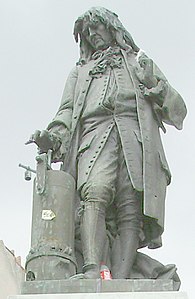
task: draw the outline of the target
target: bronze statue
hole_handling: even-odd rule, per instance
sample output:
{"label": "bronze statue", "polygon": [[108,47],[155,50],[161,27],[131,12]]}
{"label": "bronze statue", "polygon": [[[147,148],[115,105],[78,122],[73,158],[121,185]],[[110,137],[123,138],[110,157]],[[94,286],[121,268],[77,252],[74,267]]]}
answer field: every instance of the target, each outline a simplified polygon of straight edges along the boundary
{"label": "bronze statue", "polygon": [[80,212],[80,229],[84,264],[83,268],[84,278],[100,278],[100,267],[105,251],[105,245],[109,238],[109,251],[110,265],[113,278],[125,279],[130,277],[137,253],[137,249],[146,246],[153,248],[161,247],[161,237],[164,227],[164,211],[166,188],[170,183],[171,176],[161,141],[159,130],[166,131],[163,123],[175,126],[178,130],[182,129],[182,122],[186,115],[186,108],[182,98],[170,85],[165,77],[159,69],[134,42],[131,36],[119,20],[117,15],[104,8],[96,7],[88,11],[76,20],[74,28],[74,34],[76,42],[80,41],[80,57],[79,61],[68,77],[59,109],[53,120],[43,132],[37,131],[32,135],[32,141],[36,143],[42,152],[53,150],[53,161],[63,161],[63,170],[73,176],[76,181],[76,191],[79,198]]}

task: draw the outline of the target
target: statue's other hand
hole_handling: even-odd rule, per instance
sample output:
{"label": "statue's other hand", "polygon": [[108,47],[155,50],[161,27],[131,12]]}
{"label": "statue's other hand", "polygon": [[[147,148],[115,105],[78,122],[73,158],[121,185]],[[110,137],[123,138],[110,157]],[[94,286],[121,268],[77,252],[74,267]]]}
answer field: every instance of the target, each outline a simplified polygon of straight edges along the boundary
{"label": "statue's other hand", "polygon": [[31,136],[30,138],[25,144],[35,143],[38,147],[40,150],[40,152],[46,152],[50,149],[55,150],[60,147],[61,143],[59,139],[59,137],[54,134],[49,132],[48,130],[44,130],[40,131],[41,130],[36,130]]}
{"label": "statue's other hand", "polygon": [[167,87],[168,89],[166,82],[162,80],[159,80],[157,86],[154,87],[149,89],[145,87],[143,90],[143,95],[144,93],[145,98],[151,101],[155,102],[160,106],[164,105],[163,104],[163,101],[165,96],[167,92]]}
{"label": "statue's other hand", "polygon": [[138,62],[140,66],[135,68],[135,73],[138,79],[145,87],[150,88],[155,87],[157,84],[157,80],[153,72],[153,61],[146,56],[144,55],[140,57]]}

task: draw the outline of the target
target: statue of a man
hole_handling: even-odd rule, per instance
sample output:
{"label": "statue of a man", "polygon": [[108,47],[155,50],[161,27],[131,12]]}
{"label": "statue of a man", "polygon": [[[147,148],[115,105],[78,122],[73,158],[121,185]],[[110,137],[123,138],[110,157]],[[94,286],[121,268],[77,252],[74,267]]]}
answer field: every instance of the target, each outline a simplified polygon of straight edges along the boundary
{"label": "statue of a man", "polygon": [[100,265],[106,237],[106,223],[105,219],[113,206],[116,231],[120,246],[118,262],[112,267],[113,278],[128,278],[130,274],[138,248],[145,246],[152,248],[160,246],[160,237],[163,232],[164,220],[164,208],[166,188],[170,182],[171,176],[161,141],[159,127],[165,132],[164,122],[174,126],[178,129],[182,129],[182,123],[187,111],[182,98],[169,84],[166,78],[154,63],[136,45],[128,31],[123,27],[117,15],[104,8],[96,7],[91,9],[76,20],[74,30],[74,34],[76,41],[80,40],[80,59],[76,66],[71,72],[66,83],[60,107],[56,115],[45,131],[36,131],[33,136],[34,140],[42,151],[53,148],[53,161],[63,161],[63,170],[73,175],[77,183],[77,189],[80,199],[82,208],[81,219],[81,236],[84,261],[84,278],[98,278],[100,274]]}

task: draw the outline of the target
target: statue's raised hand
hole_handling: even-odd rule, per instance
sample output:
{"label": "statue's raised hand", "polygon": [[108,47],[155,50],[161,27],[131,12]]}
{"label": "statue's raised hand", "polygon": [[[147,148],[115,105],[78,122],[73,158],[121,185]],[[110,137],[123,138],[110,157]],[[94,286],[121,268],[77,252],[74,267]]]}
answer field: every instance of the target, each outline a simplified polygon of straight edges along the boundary
{"label": "statue's raised hand", "polygon": [[154,74],[153,67],[153,61],[150,59],[144,54],[138,58],[139,67],[135,68],[135,72],[138,79],[144,86],[144,87],[149,88],[155,87],[157,84],[157,80]]}
{"label": "statue's raised hand", "polygon": [[52,133],[47,130],[41,130],[43,131],[37,130],[31,136],[29,140],[24,144],[28,145],[27,144],[35,143],[38,147],[40,151],[40,152],[45,153],[43,152],[48,152],[49,149],[51,149],[55,151],[60,147],[61,143],[59,136],[55,135],[57,134]]}

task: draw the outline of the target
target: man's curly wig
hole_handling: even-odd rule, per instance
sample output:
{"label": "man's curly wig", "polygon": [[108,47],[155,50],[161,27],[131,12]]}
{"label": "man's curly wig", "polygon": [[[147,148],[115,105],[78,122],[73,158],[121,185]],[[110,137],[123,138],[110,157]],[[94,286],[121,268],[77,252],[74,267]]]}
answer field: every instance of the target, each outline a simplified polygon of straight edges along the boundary
{"label": "man's curly wig", "polygon": [[131,48],[133,52],[137,52],[140,50],[134,42],[130,34],[124,27],[118,18],[118,15],[102,7],[92,7],[92,8],[79,17],[76,21],[74,27],[74,36],[77,43],[80,39],[80,60],[84,63],[90,60],[91,55],[94,51],[86,39],[86,35],[88,31],[89,24],[94,24],[98,21],[102,22],[105,25],[106,29],[110,31],[116,44],[122,48],[127,49]]}

